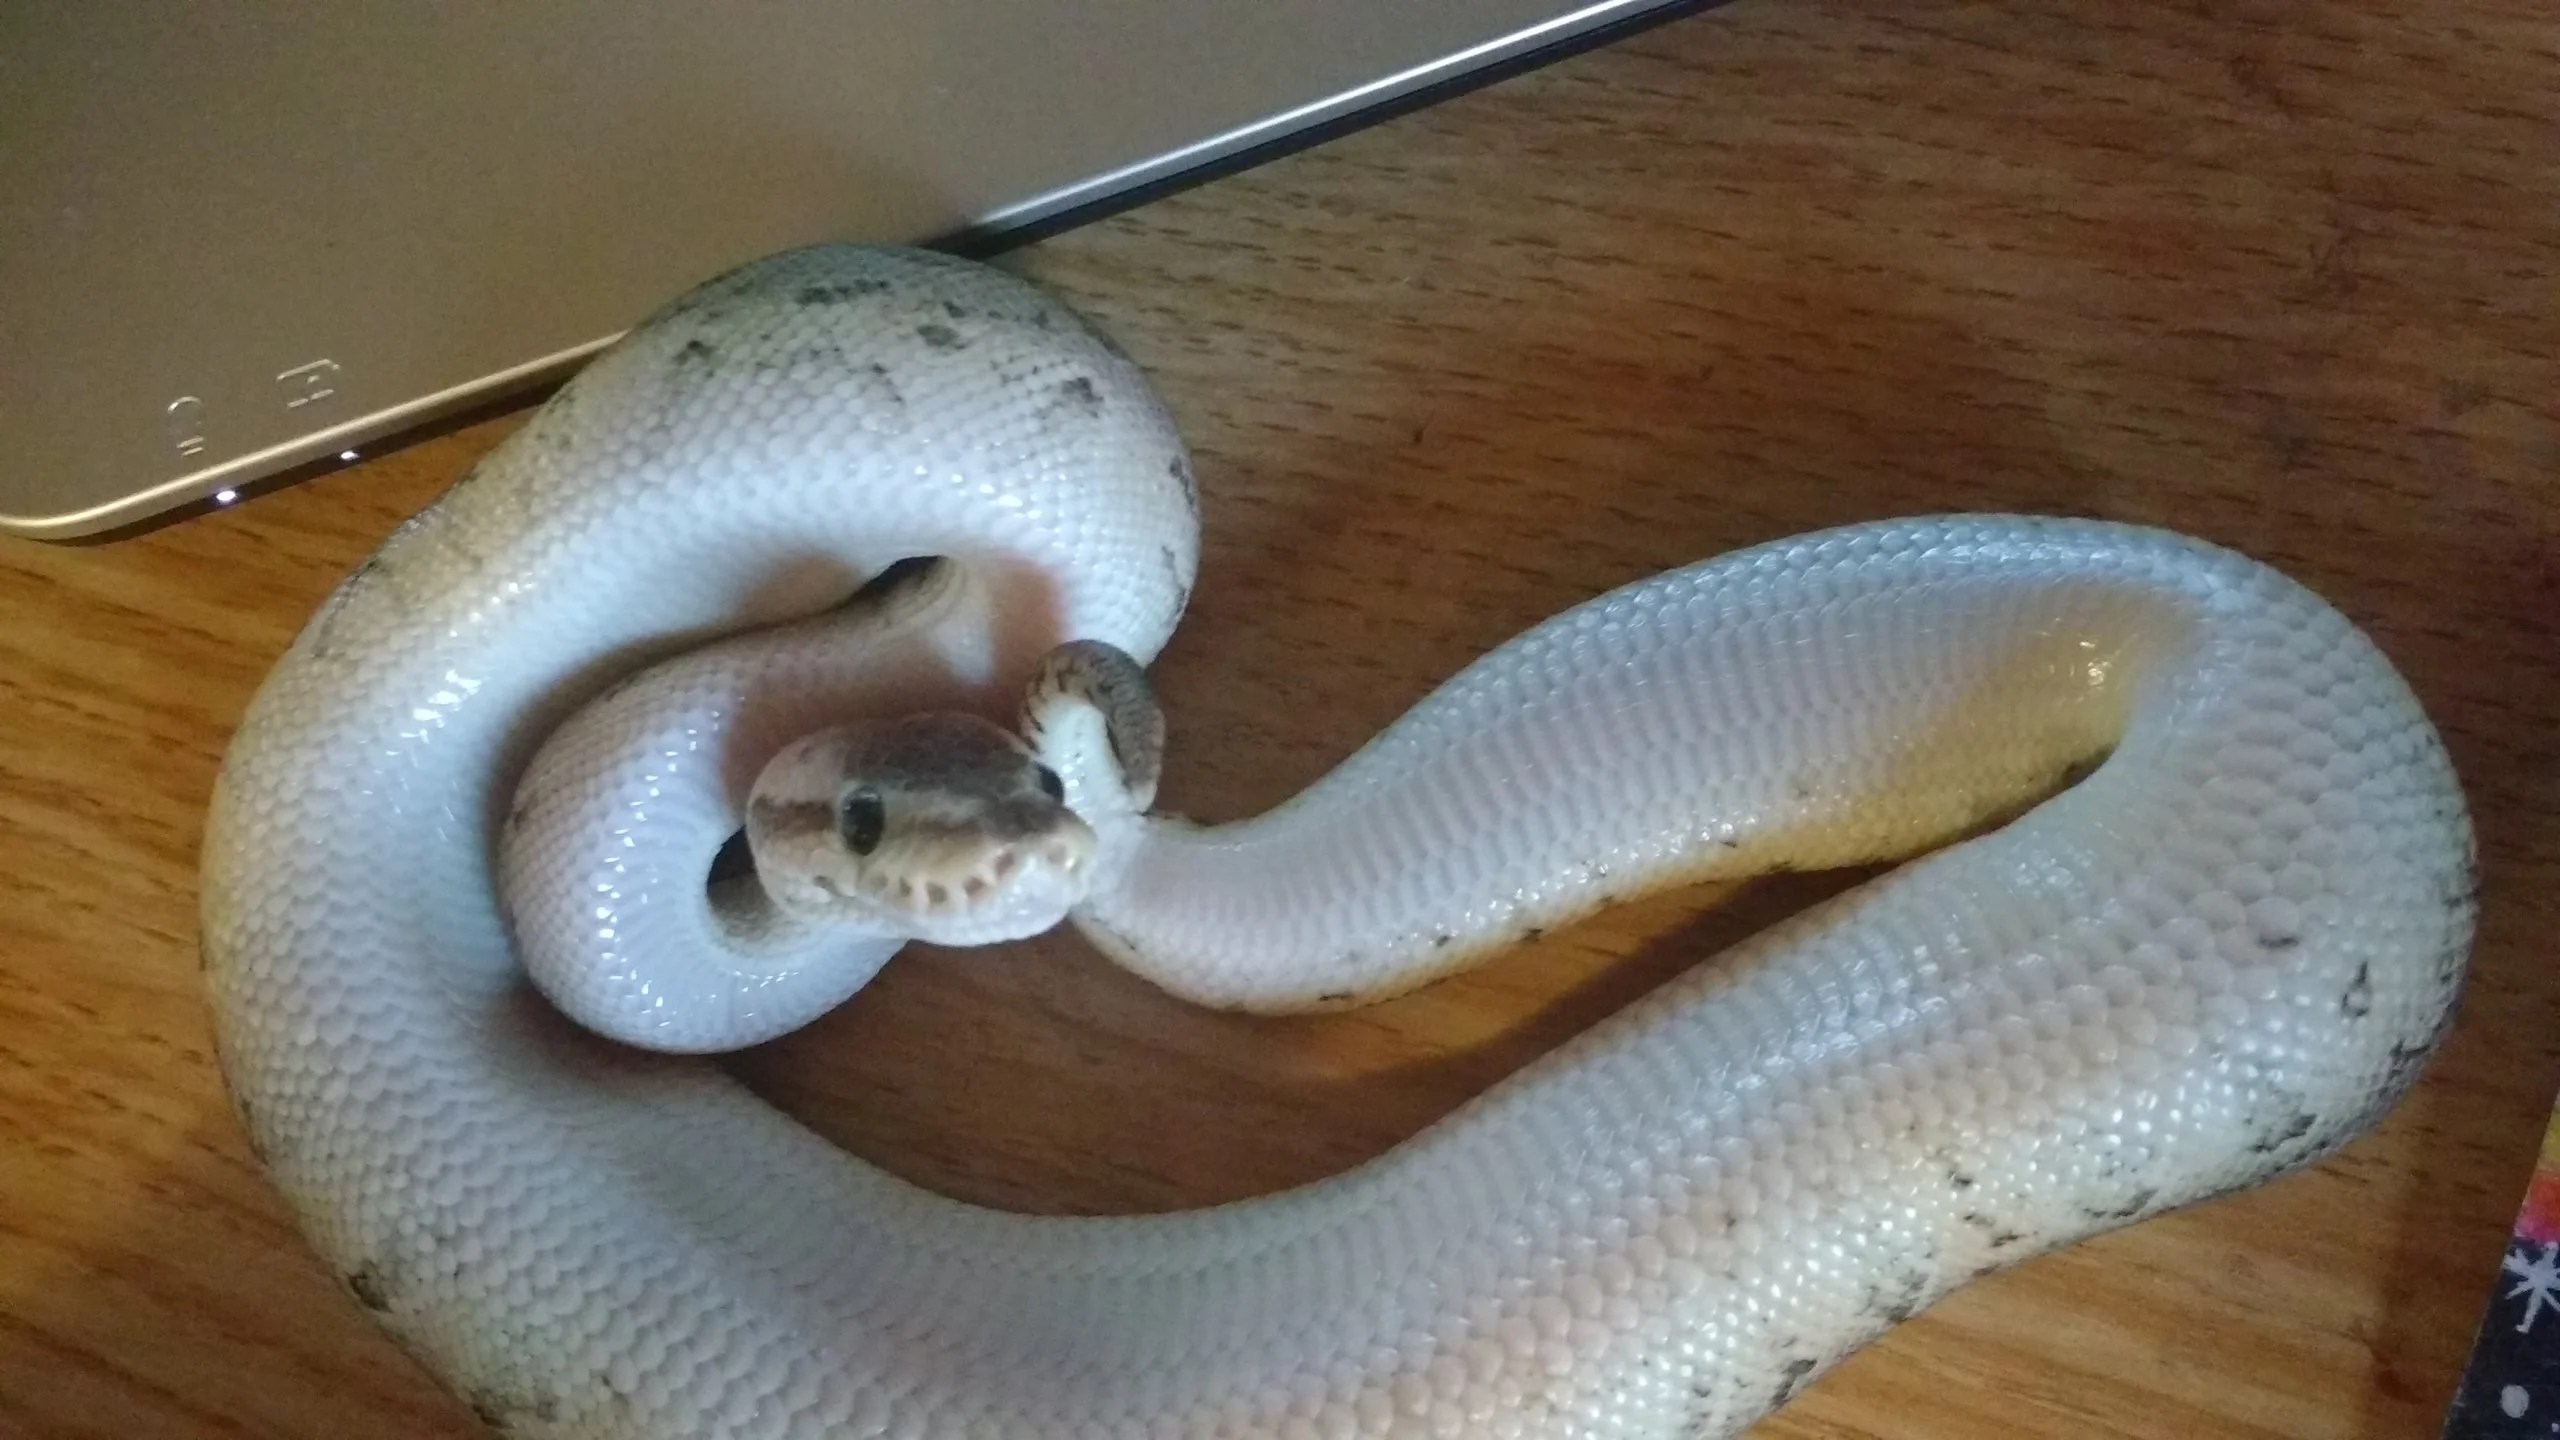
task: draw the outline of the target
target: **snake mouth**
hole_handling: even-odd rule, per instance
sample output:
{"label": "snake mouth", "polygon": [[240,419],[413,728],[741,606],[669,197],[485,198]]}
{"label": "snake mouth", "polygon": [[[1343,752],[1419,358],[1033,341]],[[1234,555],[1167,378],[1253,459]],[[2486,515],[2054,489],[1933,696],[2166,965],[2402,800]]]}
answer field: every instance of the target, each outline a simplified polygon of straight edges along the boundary
{"label": "snake mouth", "polygon": [[958,867],[934,867],[920,873],[898,874],[884,867],[865,874],[862,889],[876,901],[920,918],[958,916],[992,903],[1002,890],[1045,868],[1059,880],[1072,881],[1081,876],[1092,849],[1090,834],[1061,828],[1038,840],[998,845],[974,863]]}
{"label": "snake mouth", "polygon": [[831,909],[844,917],[893,929],[932,944],[967,946],[1024,938],[1055,926],[1085,897],[1096,841],[1091,830],[1070,813],[1062,812],[1035,835],[949,848],[917,844],[861,868],[853,886],[819,876],[819,884],[836,903]]}
{"label": "snake mouth", "polygon": [[927,866],[884,865],[867,868],[854,885],[828,875],[811,877],[829,902],[821,912],[778,903],[759,875],[745,830],[734,832],[714,854],[704,881],[707,906],[721,930],[735,942],[768,938],[786,923],[848,923],[894,930],[931,943],[966,947],[1024,938],[1055,926],[1085,897],[1097,842],[1091,830],[1070,813],[1037,836],[985,847],[966,861]]}

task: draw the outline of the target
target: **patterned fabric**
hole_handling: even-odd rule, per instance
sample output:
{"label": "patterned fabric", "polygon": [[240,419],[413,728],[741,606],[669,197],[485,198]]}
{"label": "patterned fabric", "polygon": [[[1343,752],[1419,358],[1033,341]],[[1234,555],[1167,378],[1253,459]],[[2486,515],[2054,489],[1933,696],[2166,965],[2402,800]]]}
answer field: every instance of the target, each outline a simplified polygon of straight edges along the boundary
{"label": "patterned fabric", "polygon": [[2502,1269],[2443,1433],[2444,1440],[2521,1440],[2525,1437],[2560,1437],[2560,1109],[2547,1125],[2537,1165],[2512,1231]]}

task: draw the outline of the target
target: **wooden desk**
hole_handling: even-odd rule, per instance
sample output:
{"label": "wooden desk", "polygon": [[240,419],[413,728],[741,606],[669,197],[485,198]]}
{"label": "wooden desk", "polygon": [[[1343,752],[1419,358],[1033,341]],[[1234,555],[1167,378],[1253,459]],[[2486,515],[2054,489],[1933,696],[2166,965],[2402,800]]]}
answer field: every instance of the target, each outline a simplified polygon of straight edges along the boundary
{"label": "wooden desk", "polygon": [[[1102,319],[1158,377],[1198,450],[1210,531],[1196,609],[1160,667],[1177,733],[1167,803],[1212,818],[1280,800],[1486,646],[1597,589],[1746,542],[1858,518],[1956,508],[2027,508],[2168,523],[2272,558],[2335,599],[2398,659],[2448,734],[2477,812],[2487,889],[2476,975],[2458,1034],[2383,1130],[2308,1175],[2109,1238],[1969,1289],[1824,1379],[1761,1432],[1772,1437],[2432,1437],[2492,1277],[2560,1068],[2560,778],[2554,616],[2560,616],[2560,91],[2545,0],[1962,6],[1751,1],[1044,245],[1023,263]],[[251,1161],[215,1078],[193,951],[195,847],[217,756],[259,676],[337,576],[510,427],[503,421],[206,520],[105,549],[0,544],[0,877],[0,1433],[34,1436],[465,1436],[472,1428],[310,1260]],[[1374,1153],[1710,948],[1837,882],[1805,881],[1638,905],[1395,1005],[1323,1020],[1258,1023],[1188,1012],[1059,939],[1000,956],[916,955],[834,1019],[737,1063],[752,1081],[870,1158],[954,1193],[1031,1209],[1128,1210],[1228,1199],[1326,1173]]]}

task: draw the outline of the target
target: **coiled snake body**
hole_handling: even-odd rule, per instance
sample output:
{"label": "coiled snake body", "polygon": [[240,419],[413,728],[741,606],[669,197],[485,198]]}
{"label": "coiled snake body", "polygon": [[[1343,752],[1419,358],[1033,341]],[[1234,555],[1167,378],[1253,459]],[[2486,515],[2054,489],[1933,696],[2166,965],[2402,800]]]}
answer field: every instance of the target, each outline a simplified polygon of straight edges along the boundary
{"label": "coiled snake body", "polygon": [[[1303,796],[1256,821],[1197,830],[1147,818],[1112,757],[1110,705],[1048,673],[1035,744],[1092,834],[1078,919],[1110,953],[1185,996],[1260,1009],[1346,1003],[1422,981],[1529,928],[1675,878],[1928,854],[1694,971],[1368,1166],[1302,1190],[1195,1214],[1089,1220],[1000,1215],[922,1192],[836,1151],[702,1065],[594,1039],[527,986],[509,935],[550,882],[569,929],[602,936],[588,979],[544,982],[589,1023],[670,1050],[743,1044],[835,1003],[895,944],[814,958],[705,901],[704,876],[767,756],[836,715],[939,709],[1006,717],[1060,641],[1151,658],[1187,596],[1197,505],[1179,442],[1133,366],[1061,306],[995,271],[908,252],[829,248],[773,258],[700,288],[617,345],[340,588],[275,669],[232,746],[207,830],[203,932],[226,1072],[252,1137],[317,1247],[366,1306],[498,1430],[519,1437],[1729,1436],[1851,1349],[1970,1278],[2103,1229],[2267,1178],[2342,1144],[2393,1103],[2448,1021],[2474,906],[2468,821],[2436,734],[2376,648],[2315,596],[2255,563],[2169,534],[2096,523],[1965,517],[1888,522],[1773,544],[1645,581],[1561,616],[1482,659]],[[571,758],[544,794],[637,796],[552,839],[526,763],[572,705],[680,645],[817,611],[915,555],[842,617],[854,640],[794,628],[722,642],[641,728],[642,756]],[[644,953],[619,941],[625,921],[702,942]],[[502,903],[498,835],[530,859]]]}

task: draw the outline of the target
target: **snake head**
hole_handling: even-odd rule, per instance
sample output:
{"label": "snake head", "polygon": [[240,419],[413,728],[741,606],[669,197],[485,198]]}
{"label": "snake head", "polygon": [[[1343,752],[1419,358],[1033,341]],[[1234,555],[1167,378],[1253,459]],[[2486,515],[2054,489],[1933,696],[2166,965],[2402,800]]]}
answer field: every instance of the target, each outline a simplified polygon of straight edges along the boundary
{"label": "snake head", "polygon": [[824,730],[792,742],[767,763],[750,793],[745,834],[763,887],[778,909],[803,920],[848,922],[938,944],[975,945],[1025,937],[1052,927],[1084,898],[1095,835],[1066,804],[1061,780],[1016,737],[990,722],[965,714],[932,713]]}

